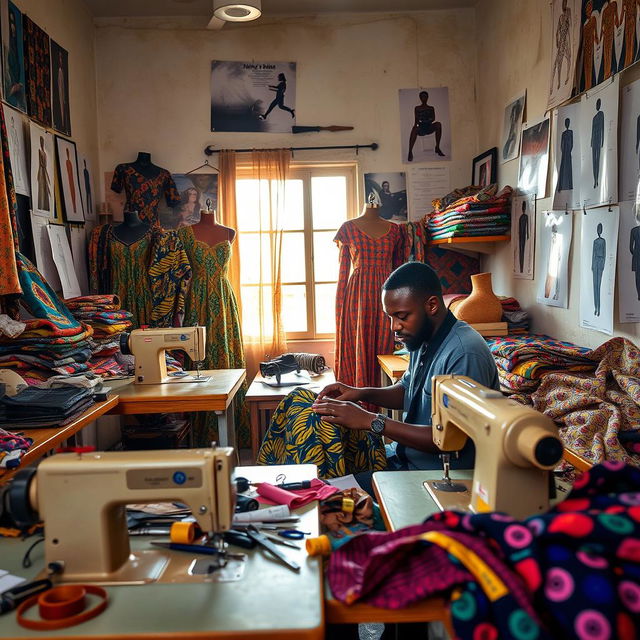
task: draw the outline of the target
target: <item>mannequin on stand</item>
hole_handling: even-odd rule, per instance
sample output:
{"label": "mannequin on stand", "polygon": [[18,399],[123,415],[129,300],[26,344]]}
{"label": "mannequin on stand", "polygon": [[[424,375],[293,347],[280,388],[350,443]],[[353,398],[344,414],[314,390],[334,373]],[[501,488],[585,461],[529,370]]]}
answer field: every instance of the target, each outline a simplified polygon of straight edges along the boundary
{"label": "mannequin on stand", "polygon": [[377,204],[371,203],[367,203],[364,208],[362,213],[354,222],[363,232],[375,239],[380,238],[388,232],[392,224],[379,216],[380,208]]}
{"label": "mannequin on stand", "polygon": [[123,222],[113,228],[113,235],[120,241],[125,244],[130,245],[141,239],[150,229],[149,224],[141,220],[137,211],[125,211],[123,214]]}
{"label": "mannequin on stand", "polygon": [[217,218],[216,211],[210,207],[211,203],[207,198],[207,209],[201,209],[200,214],[200,221],[192,226],[193,232],[196,239],[207,244],[212,247],[222,242],[227,241],[232,244],[236,234],[235,230],[218,223]]}
{"label": "mannequin on stand", "polygon": [[151,154],[147,152],[139,152],[135,161],[130,165],[133,167],[142,175],[150,179],[156,177],[163,169],[153,164],[151,160]]}

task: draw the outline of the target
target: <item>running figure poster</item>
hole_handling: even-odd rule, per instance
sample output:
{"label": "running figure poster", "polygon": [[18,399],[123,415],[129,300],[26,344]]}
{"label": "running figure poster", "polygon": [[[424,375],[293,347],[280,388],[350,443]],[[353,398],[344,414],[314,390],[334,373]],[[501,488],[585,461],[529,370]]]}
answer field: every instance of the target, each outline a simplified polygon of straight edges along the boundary
{"label": "running figure poster", "polygon": [[295,122],[296,70],[296,62],[259,62],[219,61],[213,60],[211,70],[211,131],[245,132],[290,133]]}

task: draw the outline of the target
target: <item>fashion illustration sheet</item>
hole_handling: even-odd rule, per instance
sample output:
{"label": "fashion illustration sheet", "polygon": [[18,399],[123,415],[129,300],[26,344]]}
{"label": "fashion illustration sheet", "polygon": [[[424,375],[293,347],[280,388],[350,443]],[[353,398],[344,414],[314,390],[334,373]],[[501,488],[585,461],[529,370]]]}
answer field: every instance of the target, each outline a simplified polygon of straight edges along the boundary
{"label": "fashion illustration sheet", "polygon": [[540,255],[537,297],[537,302],[550,306],[568,308],[568,291],[569,287],[568,264],[572,238],[572,230],[573,216],[572,212],[558,211],[544,212],[541,222],[539,254]]}
{"label": "fashion illustration sheet", "polygon": [[581,155],[580,151],[581,143],[579,132],[579,124],[580,102],[559,108],[554,114],[554,160],[552,185],[553,193],[553,209],[558,210],[568,210],[581,208],[582,204],[580,197]]}

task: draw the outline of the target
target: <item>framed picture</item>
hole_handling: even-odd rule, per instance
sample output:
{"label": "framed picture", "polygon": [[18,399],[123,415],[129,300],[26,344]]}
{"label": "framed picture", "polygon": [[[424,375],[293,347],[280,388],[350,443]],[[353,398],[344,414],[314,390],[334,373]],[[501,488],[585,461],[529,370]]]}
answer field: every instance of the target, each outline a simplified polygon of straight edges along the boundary
{"label": "framed picture", "polygon": [[472,166],[472,176],[471,185],[478,186],[484,187],[497,182],[497,147],[494,147],[473,159]]}
{"label": "framed picture", "polygon": [[58,163],[58,173],[62,190],[62,199],[64,208],[66,222],[77,222],[84,223],[85,217],[78,173],[76,147],[74,142],[60,137],[56,136],[57,155]]}

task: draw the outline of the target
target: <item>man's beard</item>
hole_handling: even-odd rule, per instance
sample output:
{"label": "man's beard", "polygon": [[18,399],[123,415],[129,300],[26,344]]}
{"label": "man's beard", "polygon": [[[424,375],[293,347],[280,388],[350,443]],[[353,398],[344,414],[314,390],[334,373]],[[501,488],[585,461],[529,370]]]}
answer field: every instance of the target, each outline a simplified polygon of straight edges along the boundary
{"label": "man's beard", "polygon": [[425,343],[429,341],[433,334],[434,330],[434,324],[430,317],[425,314],[421,328],[416,335],[405,340],[405,345],[409,351],[417,351]]}

